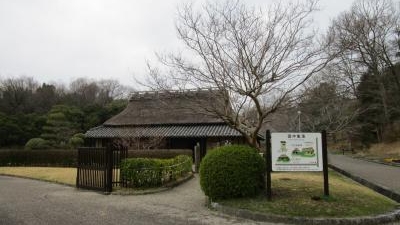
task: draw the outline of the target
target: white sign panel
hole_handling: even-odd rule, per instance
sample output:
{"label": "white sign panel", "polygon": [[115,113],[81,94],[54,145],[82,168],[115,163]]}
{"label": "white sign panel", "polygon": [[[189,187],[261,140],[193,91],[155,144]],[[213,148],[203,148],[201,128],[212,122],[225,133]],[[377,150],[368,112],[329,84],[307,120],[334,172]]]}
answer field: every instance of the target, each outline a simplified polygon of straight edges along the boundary
{"label": "white sign panel", "polygon": [[321,133],[271,133],[271,143],[272,171],[323,171],[322,158],[322,142]]}

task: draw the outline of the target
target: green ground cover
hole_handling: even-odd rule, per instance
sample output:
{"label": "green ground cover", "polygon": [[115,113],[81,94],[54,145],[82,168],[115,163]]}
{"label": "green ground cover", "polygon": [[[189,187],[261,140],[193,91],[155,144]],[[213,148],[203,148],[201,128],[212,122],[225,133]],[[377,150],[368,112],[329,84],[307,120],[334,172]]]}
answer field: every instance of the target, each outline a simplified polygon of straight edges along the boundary
{"label": "green ground cover", "polygon": [[293,173],[288,172],[282,173],[272,173],[272,201],[267,201],[264,194],[251,198],[241,198],[218,201],[223,205],[255,211],[272,214],[291,216],[311,217],[315,218],[320,217],[353,217],[360,216],[375,215],[390,211],[398,207],[397,203],[335,172],[329,171],[330,193],[330,197],[323,197],[323,178],[322,173]]}

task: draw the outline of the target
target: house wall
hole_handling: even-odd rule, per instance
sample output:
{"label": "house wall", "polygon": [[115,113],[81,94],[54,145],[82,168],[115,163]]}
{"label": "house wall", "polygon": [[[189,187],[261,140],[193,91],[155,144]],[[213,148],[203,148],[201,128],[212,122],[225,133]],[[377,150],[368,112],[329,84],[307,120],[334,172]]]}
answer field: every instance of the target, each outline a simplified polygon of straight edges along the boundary
{"label": "house wall", "polygon": [[211,150],[211,149],[229,144],[244,144],[246,143],[244,139],[245,138],[237,137],[213,137],[211,138],[207,138],[207,150]]}
{"label": "house wall", "polygon": [[[238,137],[205,137],[203,138],[165,138],[162,140],[158,140],[142,138],[139,140],[130,140],[126,139],[122,140],[116,140],[116,142],[121,142],[120,144],[124,145],[128,145],[128,148],[133,150],[138,149],[142,150],[145,149],[189,149],[193,150],[197,143],[200,143],[201,159],[205,156],[207,152],[216,147],[223,146],[227,144],[246,144],[244,138]],[[89,147],[104,147],[114,139],[87,139],[85,145]],[[194,158],[194,151],[193,153]]]}

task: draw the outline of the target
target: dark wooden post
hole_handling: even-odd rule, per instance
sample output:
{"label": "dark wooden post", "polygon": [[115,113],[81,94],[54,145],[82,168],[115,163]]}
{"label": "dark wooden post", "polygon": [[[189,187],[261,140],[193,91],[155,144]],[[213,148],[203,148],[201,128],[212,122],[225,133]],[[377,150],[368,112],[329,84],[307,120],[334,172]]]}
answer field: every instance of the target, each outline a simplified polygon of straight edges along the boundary
{"label": "dark wooden post", "polygon": [[200,145],[198,142],[194,148],[195,164],[195,173],[198,173],[199,172],[200,162],[201,155],[200,152]]}
{"label": "dark wooden post", "polygon": [[78,151],[77,166],[77,170],[76,183],[76,187],[79,188],[80,188],[80,182],[79,182],[81,178],[80,175],[80,168],[82,159],[81,148],[78,148],[77,151]]}
{"label": "dark wooden post", "polygon": [[106,180],[105,191],[106,192],[112,192],[112,179],[113,161],[113,149],[111,145],[107,145],[109,146],[105,149],[106,153],[106,168],[105,172],[106,176],[105,182]]}
{"label": "dark wooden post", "polygon": [[324,129],[321,133],[322,139],[322,148],[323,166],[324,186],[324,194],[325,196],[329,196],[329,187],[328,170],[327,145],[327,137],[326,132]]}
{"label": "dark wooden post", "polygon": [[266,189],[267,199],[270,201],[272,197],[271,184],[271,180],[272,164],[271,145],[271,135],[270,130],[267,130],[266,133],[266,151],[265,155],[266,165],[267,170],[266,173]]}

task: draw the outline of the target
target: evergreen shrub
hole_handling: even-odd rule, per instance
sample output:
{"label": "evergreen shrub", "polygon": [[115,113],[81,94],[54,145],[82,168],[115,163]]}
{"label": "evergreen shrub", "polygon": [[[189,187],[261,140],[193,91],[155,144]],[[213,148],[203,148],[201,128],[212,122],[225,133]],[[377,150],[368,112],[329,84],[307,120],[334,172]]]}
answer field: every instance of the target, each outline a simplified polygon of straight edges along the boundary
{"label": "evergreen shrub", "polygon": [[126,181],[129,187],[139,188],[156,187],[161,186],[167,182],[175,180],[185,175],[191,171],[192,165],[192,161],[191,157],[185,155],[181,155],[171,159],[138,158],[129,158],[125,160],[121,163],[121,175],[122,179]]}
{"label": "evergreen shrub", "polygon": [[219,147],[209,151],[202,161],[200,167],[200,181],[201,187],[204,192],[211,200],[251,196],[257,195],[264,187],[264,176],[266,169],[265,161],[254,148],[242,145],[230,145],[228,146]]}
{"label": "evergreen shrub", "polygon": [[69,139],[68,144],[70,148],[75,149],[84,145],[84,138],[85,138],[84,134],[80,133],[78,133],[74,135]]}
{"label": "evergreen shrub", "polygon": [[45,140],[41,138],[31,138],[25,145],[25,149],[30,149],[28,150],[35,149],[48,149],[50,147],[48,142]]}

